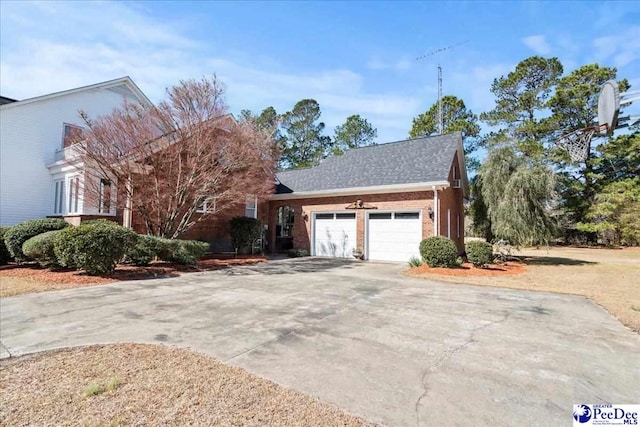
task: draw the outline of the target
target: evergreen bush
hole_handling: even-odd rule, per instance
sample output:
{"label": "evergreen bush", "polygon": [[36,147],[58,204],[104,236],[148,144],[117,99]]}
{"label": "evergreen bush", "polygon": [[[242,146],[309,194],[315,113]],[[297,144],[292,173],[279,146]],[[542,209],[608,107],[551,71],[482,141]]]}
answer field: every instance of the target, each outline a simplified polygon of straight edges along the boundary
{"label": "evergreen bush", "polygon": [[136,242],[137,236],[133,231],[109,221],[98,220],[80,224],[79,226],[65,229],[56,235],[54,242],[54,251],[59,263],[63,266],[81,269],[92,275],[108,274],[114,271],[117,264]]}
{"label": "evergreen bush", "polygon": [[36,235],[28,240],[23,244],[22,251],[26,257],[36,260],[41,267],[52,268],[60,267],[54,250],[54,242],[56,237],[62,230],[55,230]]}
{"label": "evergreen bush", "polygon": [[420,254],[429,267],[453,267],[458,265],[457,260],[457,249],[455,243],[451,240],[447,238],[438,236],[425,239],[420,243]]}
{"label": "evergreen bush", "polygon": [[25,242],[31,238],[40,234],[50,231],[58,230],[66,228],[71,225],[65,221],[57,218],[50,218],[46,219],[41,219],[27,220],[9,228],[4,235],[4,241],[9,252],[16,262],[21,263],[29,260],[22,251],[22,247]]}
{"label": "evergreen bush", "polygon": [[235,217],[230,220],[230,233],[234,246],[239,252],[244,253],[253,246],[253,243],[262,236],[262,224],[258,219],[247,217]]}
{"label": "evergreen bush", "polygon": [[491,244],[483,241],[472,241],[465,244],[465,249],[468,260],[476,267],[483,267],[493,262],[493,248]]}
{"label": "evergreen bush", "polygon": [[161,260],[184,265],[193,265],[209,251],[209,243],[195,240],[163,239],[159,239],[161,244],[158,255]]}
{"label": "evergreen bush", "polygon": [[146,266],[157,257],[161,257],[159,256],[168,244],[164,241],[169,239],[162,239],[155,236],[145,235],[137,235],[133,246],[129,250],[126,254],[126,261],[138,266]]}
{"label": "evergreen bush", "polygon": [[6,232],[11,228],[7,227],[2,226],[4,227],[0,227],[0,265],[4,265],[13,260],[13,258],[6,245],[4,241],[4,236]]}

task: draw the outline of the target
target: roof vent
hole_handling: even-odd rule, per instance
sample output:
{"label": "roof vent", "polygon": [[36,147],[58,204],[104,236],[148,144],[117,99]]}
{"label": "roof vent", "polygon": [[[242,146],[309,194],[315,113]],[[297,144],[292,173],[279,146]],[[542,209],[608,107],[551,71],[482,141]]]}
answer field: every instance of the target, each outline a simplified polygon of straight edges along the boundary
{"label": "roof vent", "polygon": [[454,179],[453,182],[453,188],[461,188],[461,179]]}

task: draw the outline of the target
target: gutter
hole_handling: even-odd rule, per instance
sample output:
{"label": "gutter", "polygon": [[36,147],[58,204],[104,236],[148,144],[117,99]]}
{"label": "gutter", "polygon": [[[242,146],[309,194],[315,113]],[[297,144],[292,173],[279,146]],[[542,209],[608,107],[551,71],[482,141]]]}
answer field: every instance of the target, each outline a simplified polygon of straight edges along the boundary
{"label": "gutter", "polygon": [[434,191],[434,189],[439,189],[448,188],[451,184],[447,181],[436,181],[434,182],[427,182],[403,184],[383,185],[378,186],[354,187],[314,191],[306,191],[277,194],[273,195],[269,200],[285,200],[309,198],[317,198],[356,195],[393,193],[403,193],[421,191]]}

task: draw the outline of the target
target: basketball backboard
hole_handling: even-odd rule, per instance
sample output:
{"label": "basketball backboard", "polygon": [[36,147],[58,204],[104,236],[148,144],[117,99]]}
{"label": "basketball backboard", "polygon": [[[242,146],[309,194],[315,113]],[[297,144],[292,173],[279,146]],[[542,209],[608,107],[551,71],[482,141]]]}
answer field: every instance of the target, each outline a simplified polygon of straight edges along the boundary
{"label": "basketball backboard", "polygon": [[615,80],[610,80],[605,82],[601,90],[598,101],[598,117],[599,125],[607,125],[605,133],[611,135],[618,124],[618,117],[620,110],[621,97],[619,92],[618,85]]}

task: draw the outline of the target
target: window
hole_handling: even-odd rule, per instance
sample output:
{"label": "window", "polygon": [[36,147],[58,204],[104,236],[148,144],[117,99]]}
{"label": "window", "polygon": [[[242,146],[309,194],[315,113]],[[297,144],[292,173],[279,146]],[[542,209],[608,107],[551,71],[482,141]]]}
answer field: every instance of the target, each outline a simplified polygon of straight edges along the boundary
{"label": "window", "polygon": [[63,215],[64,211],[63,212],[64,206],[64,187],[65,180],[55,180],[54,183],[55,190],[54,191],[54,206],[53,213],[56,215]]}
{"label": "window", "polygon": [[390,219],[392,218],[392,214],[390,213],[370,213],[369,215],[369,219],[375,220],[376,219]]}
{"label": "window", "polygon": [[77,213],[78,211],[79,198],[80,180],[80,176],[74,176],[68,179],[68,184],[69,182],[68,189],[69,187],[68,194],[68,206],[67,213]]}
{"label": "window", "polygon": [[290,206],[282,206],[278,208],[277,216],[276,235],[278,237],[293,237],[293,228],[295,215],[294,214],[294,208]]}
{"label": "window", "polygon": [[111,191],[111,181],[104,179],[100,179],[99,198],[99,204],[98,209],[99,213],[110,213]]}
{"label": "window", "polygon": [[248,217],[253,218],[257,218],[257,198],[255,197],[251,197],[247,202],[245,210],[245,216]]}
{"label": "window", "polygon": [[394,214],[395,218],[396,219],[419,219],[419,212],[398,212]]}
{"label": "window", "polygon": [[315,217],[317,220],[322,219],[334,219],[334,214],[332,213],[317,213]]}
{"label": "window", "polygon": [[196,212],[204,214],[205,213],[214,213],[216,209],[216,201],[215,197],[200,197],[201,200],[196,209]]}
{"label": "window", "polygon": [[81,141],[83,138],[83,128],[81,127],[64,123],[63,144],[63,148],[66,148]]}
{"label": "window", "polygon": [[355,214],[354,212],[350,212],[348,213],[337,213],[336,215],[336,219],[355,219]]}

